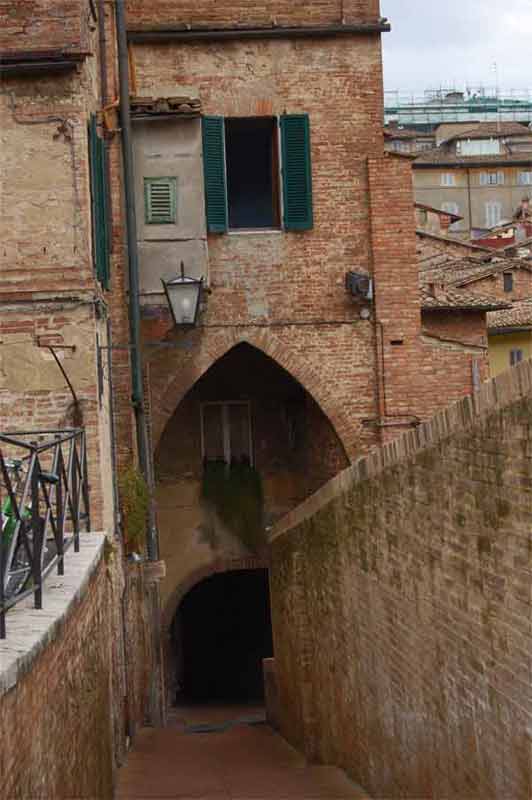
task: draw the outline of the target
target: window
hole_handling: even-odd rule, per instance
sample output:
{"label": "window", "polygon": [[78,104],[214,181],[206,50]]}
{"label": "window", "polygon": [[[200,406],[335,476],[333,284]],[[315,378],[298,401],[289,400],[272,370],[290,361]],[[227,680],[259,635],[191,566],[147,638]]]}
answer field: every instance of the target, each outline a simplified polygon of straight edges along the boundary
{"label": "window", "polygon": [[460,213],[458,203],[449,201],[442,203],[442,211],[450,214],[459,215]]}
{"label": "window", "polygon": [[204,462],[224,462],[228,464],[253,464],[252,447],[250,409],[248,402],[208,402],[201,405],[201,423],[202,457]]}
{"label": "window", "polygon": [[152,178],[144,178],[145,218],[145,224],[171,224],[176,222],[177,212],[177,179],[174,177]]}
{"label": "window", "polygon": [[273,118],[259,118],[257,119],[225,119],[225,130],[227,189],[229,229],[255,229],[280,227],[279,202],[279,180],[277,123]]}
{"label": "window", "polygon": [[474,140],[467,140],[457,141],[456,148],[457,153],[464,156],[485,155],[489,155],[500,154],[501,150],[500,141],[497,139],[478,139]]}
{"label": "window", "polygon": [[510,272],[503,272],[503,284],[504,292],[512,292],[514,287],[513,274]]}
{"label": "window", "polygon": [[504,173],[501,171],[491,171],[489,172],[484,172],[480,173],[480,185],[504,185]]}
{"label": "window", "polygon": [[497,201],[490,201],[485,204],[486,220],[486,228],[492,228],[496,226],[500,223],[502,216],[502,204]]}
{"label": "window", "polygon": [[444,186],[454,186],[455,184],[455,175],[452,173],[442,173],[441,176],[441,185]]}
{"label": "window", "polygon": [[92,239],[93,262],[97,278],[104,289],[109,289],[110,279],[110,235],[108,193],[106,179],[107,170],[106,165],[107,154],[104,141],[97,133],[96,115],[91,115],[88,132],[91,199]]}
{"label": "window", "polygon": [[514,366],[523,360],[523,351],[520,349],[512,349],[510,352],[510,366]]}
{"label": "window", "polygon": [[532,185],[532,171],[523,171],[518,173],[518,185]]}
{"label": "window", "polygon": [[[313,228],[309,117],[302,114],[271,118],[241,118],[203,117],[203,148],[207,228],[210,233],[222,233],[230,229],[267,229],[281,226],[290,231],[303,231]],[[280,189],[281,161],[282,165],[282,193]]]}

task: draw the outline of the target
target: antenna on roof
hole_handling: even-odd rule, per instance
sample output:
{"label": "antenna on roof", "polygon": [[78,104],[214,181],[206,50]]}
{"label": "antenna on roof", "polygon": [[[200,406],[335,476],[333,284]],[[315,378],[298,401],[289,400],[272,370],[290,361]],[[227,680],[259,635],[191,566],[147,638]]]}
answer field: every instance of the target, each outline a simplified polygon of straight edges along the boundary
{"label": "antenna on roof", "polygon": [[501,127],[500,101],[499,92],[499,81],[498,64],[496,60],[492,63],[492,69],[494,73],[495,77],[495,90],[497,105],[497,132],[500,133]]}

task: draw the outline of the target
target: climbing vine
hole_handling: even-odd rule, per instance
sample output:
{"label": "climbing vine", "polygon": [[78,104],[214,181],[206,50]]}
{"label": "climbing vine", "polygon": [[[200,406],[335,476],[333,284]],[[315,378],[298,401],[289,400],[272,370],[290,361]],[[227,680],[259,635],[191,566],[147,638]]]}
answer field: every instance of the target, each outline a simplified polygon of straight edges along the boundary
{"label": "climbing vine", "polygon": [[121,474],[119,480],[120,497],[122,524],[127,552],[142,551],[145,543],[150,497],[149,489],[142,475],[134,466],[130,465]]}
{"label": "climbing vine", "polygon": [[227,465],[223,462],[207,462],[204,469],[201,495],[203,501],[214,510],[225,525],[249,551],[256,552],[265,543],[264,530],[263,491],[260,473],[248,464],[235,464]]}

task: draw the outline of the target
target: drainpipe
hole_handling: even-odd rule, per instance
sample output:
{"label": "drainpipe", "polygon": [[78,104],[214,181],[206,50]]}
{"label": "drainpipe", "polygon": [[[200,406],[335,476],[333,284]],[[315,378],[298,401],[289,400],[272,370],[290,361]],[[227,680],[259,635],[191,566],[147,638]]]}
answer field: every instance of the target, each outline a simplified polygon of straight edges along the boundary
{"label": "drainpipe", "polygon": [[469,224],[469,239],[473,238],[472,237],[472,205],[471,186],[471,182],[470,169],[466,168],[467,179],[468,199],[468,212]]}
{"label": "drainpipe", "polygon": [[[151,485],[147,426],[144,408],[144,391],[142,373],[142,357],[140,345],[139,265],[137,242],[137,227],[134,188],[135,184],[131,121],[129,99],[129,64],[125,10],[125,0],[117,0],[116,5],[120,99],[120,115],[122,134],[122,142],[128,259],[129,289],[129,313],[131,346],[132,400],[135,412],[137,441],[140,467],[147,484]],[[152,561],[158,560],[158,537],[153,506],[151,507],[148,527],[147,544],[148,559]]]}
{"label": "drainpipe", "polygon": [[[129,60],[126,24],[125,0],[117,0],[116,7],[120,103],[120,115],[122,134],[123,176],[125,201],[129,276],[129,310],[133,403],[136,421],[137,442],[140,467],[150,491],[149,515],[147,537],[147,552],[149,562],[157,561],[159,557],[158,537],[153,499],[153,486],[147,425],[144,407],[144,394],[141,350],[140,345],[139,266],[137,243],[137,230],[134,189],[135,185],[130,106],[129,75]],[[150,580],[148,571],[147,578],[147,596],[150,606],[150,617],[152,660],[149,688],[149,714],[151,723],[156,726],[165,725],[164,679],[163,674],[160,624],[161,616],[159,586],[157,580]]]}

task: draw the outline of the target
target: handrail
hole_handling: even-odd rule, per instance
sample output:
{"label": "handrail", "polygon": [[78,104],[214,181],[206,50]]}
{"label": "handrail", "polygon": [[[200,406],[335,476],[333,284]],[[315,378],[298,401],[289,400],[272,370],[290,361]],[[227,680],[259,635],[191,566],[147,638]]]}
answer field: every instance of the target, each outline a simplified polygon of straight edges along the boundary
{"label": "handrail", "polygon": [[56,566],[58,575],[64,575],[64,554],[72,545],[78,553],[81,524],[90,531],[90,519],[85,430],[74,429],[29,431],[0,433],[0,639],[6,638],[6,611],[33,593],[35,609],[42,608],[43,582]]}

